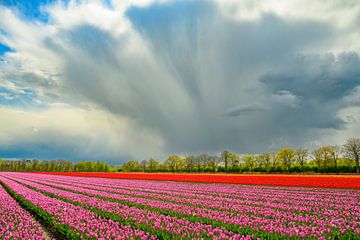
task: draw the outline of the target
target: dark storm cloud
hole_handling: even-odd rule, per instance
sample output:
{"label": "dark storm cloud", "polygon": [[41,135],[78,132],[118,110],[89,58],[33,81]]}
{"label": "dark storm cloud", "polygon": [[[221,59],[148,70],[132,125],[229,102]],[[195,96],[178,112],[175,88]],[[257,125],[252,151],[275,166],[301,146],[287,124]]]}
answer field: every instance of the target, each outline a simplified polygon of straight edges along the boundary
{"label": "dark storm cloud", "polygon": [[[333,31],[330,25],[309,21],[286,21],[272,14],[264,15],[259,21],[240,22],[225,18],[212,3],[203,1],[188,1],[157,5],[152,5],[146,8],[132,8],[127,11],[127,15],[135,29],[150,47],[154,58],[149,60],[140,56],[126,54],[129,42],[113,40],[111,36],[91,26],[81,26],[71,30],[69,34],[72,45],[77,47],[77,52],[91,59],[68,57],[66,75],[70,85],[85,97],[100,104],[112,112],[130,117],[136,126],[153,129],[165,139],[165,152],[197,152],[206,151],[215,152],[224,149],[245,152],[268,148],[271,144],[272,139],[284,138],[291,145],[307,137],[307,131],[312,128],[339,127],[341,123],[334,114],[324,114],[328,109],[300,101],[300,107],[295,104],[299,95],[290,88],[272,88],[271,84],[262,85],[259,79],[263,74],[262,81],[272,74],[266,73],[279,66],[287,66],[303,48],[315,46],[331,38]],[[307,118],[307,109],[313,114],[313,118]],[[309,62],[299,73],[311,67]],[[308,83],[298,83],[300,87]],[[289,132],[296,132],[295,136]]]}
{"label": "dark storm cloud", "polygon": [[274,73],[269,73],[262,77],[262,81],[273,91],[285,90],[290,91],[296,95],[301,97],[306,101],[316,100],[320,102],[337,102],[350,93],[354,88],[360,84],[360,60],[358,54],[353,52],[354,53],[342,53],[337,57],[332,54],[320,55],[301,55],[296,57],[283,68],[279,71]]}
{"label": "dark storm cloud", "polygon": [[117,61],[114,58],[113,47],[117,45],[116,40],[112,37],[111,33],[100,29],[94,26],[85,24],[76,27],[70,30],[63,33],[71,43],[73,43],[73,47],[82,52],[88,55],[89,57],[94,58],[98,61],[106,60],[109,65]]}
{"label": "dark storm cloud", "polygon": [[228,110],[225,114],[225,115],[233,117],[236,117],[243,114],[250,114],[259,111],[261,111],[266,110],[262,107],[256,106],[237,106]]}
{"label": "dark storm cloud", "polygon": [[294,94],[299,100],[299,106],[297,110],[290,114],[296,118],[306,120],[304,121],[292,121],[294,127],[305,128],[342,128],[344,123],[336,116],[336,112],[347,104],[342,99],[351,94],[356,87],[360,85],[360,62],[358,54],[354,53],[342,53],[337,57],[332,54],[321,55],[303,55],[295,57],[292,61],[285,65],[280,69],[264,75],[260,80],[273,92],[282,91],[286,90]]}
{"label": "dark storm cloud", "polygon": [[[147,8],[132,8],[127,11],[128,16],[134,26],[151,45],[159,61],[163,62],[172,71],[177,80],[183,84],[187,90],[191,92],[191,96],[201,97],[202,83],[208,81],[209,85],[213,84],[217,87],[230,92],[234,95],[239,95],[235,91],[242,88],[243,83],[254,80],[248,75],[253,74],[255,68],[259,72],[264,65],[268,67],[269,63],[281,63],[295,52],[309,46],[314,45],[330,37],[333,33],[330,26],[310,21],[287,22],[274,15],[268,14],[258,21],[240,22],[225,18],[219,12],[215,5],[208,1],[177,1],[171,4],[161,5],[153,5]],[[226,98],[231,99],[231,95]]]}
{"label": "dark storm cloud", "polygon": [[[182,121],[157,117],[147,111],[146,116],[151,119],[167,141],[169,151],[218,151],[225,148],[229,148],[239,151],[251,151],[255,149],[263,149],[270,145],[270,139],[283,137],[292,142],[290,134],[286,134],[299,119],[288,116],[302,110],[287,104],[288,99],[275,91],[273,98],[267,87],[260,86],[259,77],[270,69],[276,66],[285,64],[304,48],[314,46],[330,38],[334,33],[332,27],[323,23],[308,21],[287,21],[271,14],[265,15],[259,21],[240,22],[225,18],[218,11],[215,5],[202,1],[190,1],[161,5],[154,5],[147,8],[133,8],[128,10],[127,15],[138,32],[150,43],[157,60],[170,69],[173,78],[181,84],[191,100],[191,105],[195,108],[194,112],[180,112]],[[307,133],[299,129],[296,138],[300,138]],[[288,130],[284,131],[281,126],[281,122],[287,123]],[[227,119],[224,113],[230,116],[241,116],[237,119]],[[168,112],[169,116],[178,113]],[[272,130],[268,130],[268,126],[272,126]],[[268,103],[266,98],[272,98]]]}

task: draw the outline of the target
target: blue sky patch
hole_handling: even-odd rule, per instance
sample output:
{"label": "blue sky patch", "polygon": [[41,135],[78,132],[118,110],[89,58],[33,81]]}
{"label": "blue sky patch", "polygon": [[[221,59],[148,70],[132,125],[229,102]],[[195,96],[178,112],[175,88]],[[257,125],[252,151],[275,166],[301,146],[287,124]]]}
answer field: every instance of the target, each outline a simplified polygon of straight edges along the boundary
{"label": "blue sky patch", "polygon": [[32,20],[37,20],[43,22],[47,22],[48,20],[48,14],[45,13],[41,11],[41,6],[44,6],[52,3],[56,1],[54,0],[28,0],[24,1],[12,0],[1,0],[1,5],[14,9],[16,9],[21,15],[27,19]]}
{"label": "blue sky patch", "polygon": [[5,55],[6,52],[10,52],[14,51],[13,49],[4,44],[0,43],[0,57],[4,55]]}
{"label": "blue sky patch", "polygon": [[[22,16],[29,20],[35,20],[46,23],[48,22],[49,18],[48,14],[45,12],[41,11],[41,7],[44,6],[55,3],[57,1],[55,0],[25,0],[21,1],[15,0],[0,0],[0,5],[14,9],[19,12]],[[112,0],[101,0],[102,4],[112,10],[113,6]],[[62,0],[61,2],[62,4],[67,5],[69,1],[70,0]]]}
{"label": "blue sky patch", "polygon": [[28,106],[32,106],[36,103],[33,100],[37,97],[35,92],[29,89],[23,89],[24,93],[22,94],[17,94],[5,88],[1,87],[0,88],[0,105],[15,106],[19,106],[24,107]]}

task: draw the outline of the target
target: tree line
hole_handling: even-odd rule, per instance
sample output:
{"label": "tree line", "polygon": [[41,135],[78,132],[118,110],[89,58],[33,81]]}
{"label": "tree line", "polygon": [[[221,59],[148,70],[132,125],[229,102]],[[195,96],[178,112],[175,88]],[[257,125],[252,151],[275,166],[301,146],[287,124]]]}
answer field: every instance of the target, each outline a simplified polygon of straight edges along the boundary
{"label": "tree line", "polygon": [[105,172],[116,171],[116,169],[105,162],[100,161],[96,162],[90,162],[92,161],[73,163],[68,160],[53,160],[49,161],[31,160],[24,159],[20,160],[0,160],[0,171],[9,171],[14,172],[18,171],[25,172]]}
{"label": "tree line", "polygon": [[152,159],[140,161],[134,160],[128,161],[118,168],[118,171],[131,172],[210,172],[241,173],[245,172],[286,173],[355,173],[359,174],[360,146],[360,139],[356,138],[351,138],[342,146],[335,145],[331,146],[323,146],[313,150],[302,148],[295,149],[291,148],[282,148],[275,152],[267,152],[259,154],[251,154],[241,155],[224,150],[221,154],[213,155],[205,153],[195,156],[191,155],[187,156],[171,155],[162,163],[158,160]]}
{"label": "tree line", "polygon": [[207,172],[243,173],[245,172],[286,173],[359,173],[360,147],[360,139],[356,138],[352,138],[347,140],[345,144],[341,146],[323,146],[311,151],[304,148],[292,149],[294,148],[282,148],[275,152],[266,152],[258,154],[250,154],[240,155],[236,153],[225,151],[216,155],[205,153],[196,156],[192,155],[187,156],[171,155],[164,162],[154,159],[140,161],[134,160],[129,161],[118,167],[112,166],[105,162],[101,161],[94,162],[90,161],[74,163],[68,160],[53,160],[49,161],[31,160],[0,160],[0,171],[48,172],[112,172],[116,171],[133,172]]}

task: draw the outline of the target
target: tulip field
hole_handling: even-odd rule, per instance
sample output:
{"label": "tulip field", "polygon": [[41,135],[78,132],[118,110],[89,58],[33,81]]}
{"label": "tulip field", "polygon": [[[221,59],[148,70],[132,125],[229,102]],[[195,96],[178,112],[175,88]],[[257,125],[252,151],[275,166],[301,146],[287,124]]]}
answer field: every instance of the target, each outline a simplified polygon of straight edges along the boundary
{"label": "tulip field", "polygon": [[202,183],[104,178],[25,173],[0,173],[0,239],[360,239],[360,190],[356,188],[330,188],[273,186],[218,183]]}
{"label": "tulip field", "polygon": [[[113,173],[105,172],[107,173],[91,172],[51,172],[51,174],[66,176],[91,177],[119,179],[155,180],[164,181],[196,182],[203,183],[227,183],[240,184],[286,186],[297,187],[310,187],[333,188],[349,188],[360,189],[360,176],[352,175],[305,175],[273,174],[207,174],[203,173],[197,174],[169,173]],[[45,172],[41,174],[50,174]]]}

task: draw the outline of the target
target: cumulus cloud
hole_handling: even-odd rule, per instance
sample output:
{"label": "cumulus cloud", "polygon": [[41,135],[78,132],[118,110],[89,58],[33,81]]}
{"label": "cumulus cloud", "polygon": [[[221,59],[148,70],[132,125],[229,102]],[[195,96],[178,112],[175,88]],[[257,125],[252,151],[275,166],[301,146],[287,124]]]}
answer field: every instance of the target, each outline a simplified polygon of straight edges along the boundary
{"label": "cumulus cloud", "polygon": [[[102,1],[71,1],[67,4],[56,2],[40,8],[47,13],[47,21],[24,18],[12,8],[0,7],[0,41],[14,50],[6,52],[0,65],[0,88],[5,89],[0,96],[0,103],[7,120],[0,127],[0,143],[6,147],[8,155],[14,154],[47,157],[65,157],[79,159],[91,157],[122,161],[131,158],[162,157],[170,153],[198,153],[203,151],[216,152],[226,149],[238,152],[256,152],[274,149],[282,145],[310,146],[313,141],[325,142],[326,136],[334,142],[343,140],[346,129],[357,127],[358,123],[350,122],[343,116],[348,108],[352,116],[358,109],[357,93],[360,82],[359,45],[355,40],[358,36],[359,3],[353,2],[343,5],[341,0],[330,3],[317,3],[298,1],[272,4],[267,1],[113,1],[106,4]],[[9,96],[21,95],[24,90],[32,92],[26,104],[12,104]],[[26,115],[26,121],[15,120],[10,134],[5,127],[13,119],[19,119],[19,113]],[[336,25],[333,18],[346,14]],[[28,145],[25,152],[16,152],[23,145]],[[311,6],[308,12],[303,6]],[[43,117],[41,122],[35,115]]]}

